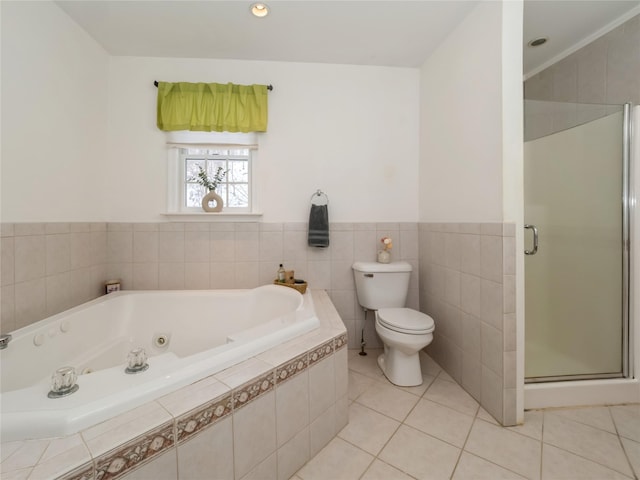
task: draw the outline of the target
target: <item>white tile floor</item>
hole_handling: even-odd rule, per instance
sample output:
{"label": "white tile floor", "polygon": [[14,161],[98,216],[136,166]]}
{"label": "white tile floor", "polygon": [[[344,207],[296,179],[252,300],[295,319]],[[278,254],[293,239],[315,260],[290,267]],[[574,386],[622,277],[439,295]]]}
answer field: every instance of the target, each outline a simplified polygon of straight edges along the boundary
{"label": "white tile floor", "polygon": [[558,409],[526,412],[524,426],[503,428],[434,362],[430,361],[424,371],[424,383],[420,387],[406,388],[397,387],[388,382],[377,367],[376,360],[381,351],[369,350],[368,356],[359,356],[357,350],[349,350],[349,424],[291,479],[303,480],[486,479],[541,479],[545,480],[622,479],[637,478],[640,473],[640,404],[623,406]]}

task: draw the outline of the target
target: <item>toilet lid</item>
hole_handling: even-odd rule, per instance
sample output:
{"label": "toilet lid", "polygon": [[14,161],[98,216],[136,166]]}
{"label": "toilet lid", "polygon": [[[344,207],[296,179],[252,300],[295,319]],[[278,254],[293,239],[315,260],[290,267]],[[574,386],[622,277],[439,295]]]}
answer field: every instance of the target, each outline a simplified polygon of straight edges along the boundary
{"label": "toilet lid", "polygon": [[382,325],[389,329],[400,333],[415,334],[425,334],[434,331],[434,321],[430,316],[415,310],[407,308],[385,308],[378,310],[378,319]]}

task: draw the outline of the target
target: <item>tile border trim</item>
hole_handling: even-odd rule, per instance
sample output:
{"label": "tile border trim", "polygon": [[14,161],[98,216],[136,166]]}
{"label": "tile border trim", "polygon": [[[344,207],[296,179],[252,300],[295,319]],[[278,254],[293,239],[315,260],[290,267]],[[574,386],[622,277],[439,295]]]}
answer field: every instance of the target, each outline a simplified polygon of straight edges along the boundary
{"label": "tile border trim", "polygon": [[119,478],[125,474],[146,463],[156,456],[169,449],[175,445],[174,426],[174,421],[172,420],[156,428],[149,431],[135,439],[112,451],[98,457],[95,461],[96,466],[95,471],[95,476],[96,480],[111,480]]}
{"label": "tile border trim", "polygon": [[175,420],[176,428],[176,444],[178,445],[189,439],[196,434],[212,425],[216,422],[231,414],[233,410],[233,403],[232,394],[227,393],[207,403],[203,406],[197,408],[179,417]]}
{"label": "tile border trim", "polygon": [[307,369],[309,365],[308,352],[303,353],[305,354],[300,355],[276,368],[275,380],[277,385],[278,385],[292,378]]}
{"label": "tile border trim", "polygon": [[326,342],[319,346],[313,349],[309,353],[309,367],[331,354],[334,353],[334,339],[329,340],[331,341]]}
{"label": "tile border trim", "polygon": [[261,375],[239,387],[232,392],[232,399],[233,411],[237,410],[248,404],[260,396],[272,390],[275,385],[275,370],[270,370],[269,373]]}

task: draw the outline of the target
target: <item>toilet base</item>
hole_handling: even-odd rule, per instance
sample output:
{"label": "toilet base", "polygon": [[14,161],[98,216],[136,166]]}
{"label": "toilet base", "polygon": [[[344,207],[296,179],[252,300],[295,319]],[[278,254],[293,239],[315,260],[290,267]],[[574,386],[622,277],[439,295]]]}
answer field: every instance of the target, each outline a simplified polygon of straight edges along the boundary
{"label": "toilet base", "polygon": [[411,355],[407,355],[400,351],[390,352],[389,348],[385,346],[385,353],[380,355],[377,360],[379,366],[389,381],[395,385],[407,387],[421,385],[423,382],[419,358],[419,351]]}

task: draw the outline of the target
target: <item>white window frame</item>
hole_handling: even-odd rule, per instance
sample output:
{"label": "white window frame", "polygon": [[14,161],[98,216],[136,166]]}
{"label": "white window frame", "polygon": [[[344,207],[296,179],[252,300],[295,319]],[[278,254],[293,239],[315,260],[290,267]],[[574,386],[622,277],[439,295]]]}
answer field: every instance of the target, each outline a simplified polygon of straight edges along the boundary
{"label": "white window frame", "polygon": [[[184,221],[188,219],[207,221],[222,218],[226,221],[254,221],[262,215],[257,209],[256,166],[258,155],[257,137],[255,133],[201,132],[184,132],[167,132],[168,169],[167,174],[167,210],[165,214],[171,220]],[[180,150],[187,148],[218,149],[249,148],[249,207],[230,207],[225,205],[222,212],[216,213],[205,212],[199,207],[186,207],[185,202],[185,172],[184,157]]]}
{"label": "white window frame", "polygon": [[[187,183],[195,183],[186,178],[186,164],[187,160],[200,160],[205,162],[216,161],[224,161],[227,168],[230,161],[237,160],[247,161],[247,173],[248,179],[246,183],[248,191],[247,193],[248,201],[247,206],[242,207],[229,205],[226,198],[224,200],[224,206],[227,211],[235,213],[246,213],[251,212],[252,200],[252,194],[251,187],[253,183],[253,178],[251,166],[252,162],[252,156],[251,149],[243,146],[231,147],[212,146],[185,147],[179,148],[179,161],[181,168],[180,196],[181,198],[181,209],[188,211],[200,211],[200,207],[189,207],[185,205],[186,201]],[[190,148],[197,148],[203,150],[221,150],[242,149],[248,150],[248,156],[228,154],[191,154],[186,151]],[[233,182],[228,182],[229,174],[227,174],[219,185],[233,185]],[[221,191],[216,192],[222,196]]]}

